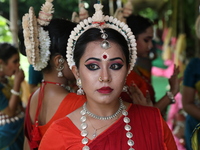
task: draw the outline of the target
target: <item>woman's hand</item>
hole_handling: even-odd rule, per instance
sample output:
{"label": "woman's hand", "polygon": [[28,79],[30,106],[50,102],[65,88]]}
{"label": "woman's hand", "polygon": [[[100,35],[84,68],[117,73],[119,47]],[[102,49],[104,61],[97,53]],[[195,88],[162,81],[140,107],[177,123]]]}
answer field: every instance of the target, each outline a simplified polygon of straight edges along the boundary
{"label": "woman's hand", "polygon": [[145,106],[153,106],[153,104],[150,98],[150,95],[148,91],[147,91],[146,95],[146,99],[140,89],[138,88],[136,84],[133,83],[128,89],[128,92],[134,104],[139,104]]}
{"label": "woman's hand", "polygon": [[21,84],[21,82],[23,82],[25,75],[24,76],[24,71],[22,69],[18,69],[18,71],[17,69],[14,75],[15,76],[14,80],[14,84]]}
{"label": "woman's hand", "polygon": [[183,77],[179,78],[178,76],[180,72],[179,67],[179,66],[174,65],[174,70],[172,75],[169,79],[168,81],[170,85],[170,90],[173,94],[174,96],[179,92],[180,88],[180,82],[182,81]]}

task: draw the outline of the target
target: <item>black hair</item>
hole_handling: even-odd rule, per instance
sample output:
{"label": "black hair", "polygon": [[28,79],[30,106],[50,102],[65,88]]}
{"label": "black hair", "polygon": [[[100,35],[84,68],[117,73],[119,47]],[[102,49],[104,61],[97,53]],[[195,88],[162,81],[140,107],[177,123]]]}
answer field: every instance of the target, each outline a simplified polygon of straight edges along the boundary
{"label": "black hair", "polygon": [[[80,60],[85,51],[86,47],[88,43],[93,41],[104,40],[101,38],[101,34],[100,29],[96,28],[91,28],[84,32],[78,39],[75,46],[74,53],[74,57],[75,65],[76,65],[78,69],[79,67]],[[108,36],[107,40],[110,41],[117,43],[121,48],[126,58],[126,63],[128,68],[129,60],[129,50],[128,45],[126,40],[123,36],[122,34],[121,34],[117,31],[113,29],[107,28],[104,29],[105,32]]]}
{"label": "black hair", "polygon": [[131,30],[135,36],[137,40],[137,36],[142,33],[146,31],[145,30],[149,27],[153,26],[153,22],[147,18],[145,18],[139,15],[130,15],[129,18],[128,16],[126,21],[127,25],[131,28]]}
{"label": "black hair", "polygon": [[0,59],[2,59],[6,64],[8,60],[14,55],[19,53],[17,48],[11,44],[9,43],[0,43]]}
{"label": "black hair", "polygon": [[[72,30],[76,25],[76,23],[74,23],[65,19],[61,19],[55,18],[54,20],[53,18],[48,26],[43,26],[44,30],[49,32],[49,36],[51,41],[50,45],[50,49],[49,49],[51,54],[50,57],[51,58],[56,55],[60,54],[61,55],[66,59],[66,49],[69,36]],[[20,51],[23,55],[25,47],[24,44],[24,40],[21,35],[21,37],[18,38],[21,40],[20,49]],[[46,68],[43,69],[45,70],[51,70],[51,65],[48,61],[48,64]]]}

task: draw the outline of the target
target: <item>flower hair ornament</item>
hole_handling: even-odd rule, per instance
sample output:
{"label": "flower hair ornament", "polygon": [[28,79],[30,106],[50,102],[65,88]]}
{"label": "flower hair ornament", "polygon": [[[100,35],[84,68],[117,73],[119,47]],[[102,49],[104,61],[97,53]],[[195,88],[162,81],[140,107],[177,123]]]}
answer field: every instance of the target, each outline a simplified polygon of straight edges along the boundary
{"label": "flower hair ornament", "polygon": [[[67,61],[69,65],[69,66],[71,70],[73,65],[74,67],[75,63],[73,58],[73,54],[76,42],[81,35],[86,31],[91,28],[99,28],[101,33],[102,33],[101,37],[103,40],[101,44],[101,47],[105,49],[109,48],[110,46],[109,42],[105,39],[107,39],[107,35],[104,31],[103,29],[106,28],[110,28],[115,30],[122,34],[125,38],[128,44],[130,55],[130,63],[129,61],[130,67],[128,73],[130,73],[134,66],[136,59],[137,56],[135,55],[137,54],[136,49],[136,42],[135,37],[131,31],[131,29],[123,22],[112,16],[104,16],[102,11],[103,5],[98,3],[99,4],[94,4],[95,12],[95,13],[93,16],[86,19],[80,22],[74,29],[71,33],[70,37],[68,40],[66,56],[67,57]],[[107,56],[105,51],[104,54],[102,56],[105,61],[108,57],[108,54]]]}
{"label": "flower hair ornament", "polygon": [[54,0],[46,0],[45,4],[41,7],[41,12],[40,10],[38,18],[36,18],[33,7],[30,7],[29,9],[29,13],[25,14],[22,19],[22,23],[24,39],[24,43],[25,45],[27,58],[29,63],[32,64],[35,70],[39,71],[46,67],[50,58],[50,53],[49,49],[50,47],[50,43],[51,43],[48,31],[45,31],[42,26],[47,26],[50,22],[52,18],[52,14],[54,11],[52,1]]}

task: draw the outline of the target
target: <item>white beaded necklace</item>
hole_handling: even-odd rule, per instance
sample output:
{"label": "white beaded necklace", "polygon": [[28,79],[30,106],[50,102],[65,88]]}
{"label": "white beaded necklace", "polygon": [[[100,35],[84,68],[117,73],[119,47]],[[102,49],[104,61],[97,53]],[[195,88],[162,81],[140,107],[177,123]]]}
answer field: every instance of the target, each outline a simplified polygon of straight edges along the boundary
{"label": "white beaded necklace", "polygon": [[120,98],[120,106],[116,113],[110,116],[104,116],[106,117],[100,116],[98,116],[89,111],[86,107],[86,103],[84,103],[83,107],[83,111],[84,109],[88,115],[93,118],[100,120],[109,120],[114,118],[118,116],[121,111],[123,110],[123,106],[124,106],[122,101]]}
{"label": "white beaded necklace", "polygon": [[[89,146],[87,146],[87,145],[89,141],[89,139],[87,137],[88,133],[86,129],[87,129],[88,126],[86,122],[87,118],[86,119],[86,114],[96,119],[101,120],[106,120],[115,118],[121,111],[123,116],[124,116],[123,120],[125,124],[124,129],[127,131],[126,136],[128,138],[128,142],[126,143],[130,146],[129,150],[134,150],[133,145],[134,145],[134,141],[131,139],[133,136],[133,134],[129,131],[131,130],[131,126],[129,125],[130,121],[130,118],[126,116],[128,116],[128,112],[126,111],[126,107],[123,103],[121,99],[120,100],[120,106],[118,110],[115,114],[111,115],[112,116],[103,117],[104,119],[100,116],[95,115],[92,113],[90,111],[89,115],[88,112],[88,110],[86,108],[86,103],[84,103],[83,108],[80,112],[81,116],[80,120],[81,122],[80,128],[82,129],[81,134],[82,138],[83,136],[82,143],[84,145],[82,149],[83,150],[90,150]],[[90,114],[93,114],[92,116]]]}

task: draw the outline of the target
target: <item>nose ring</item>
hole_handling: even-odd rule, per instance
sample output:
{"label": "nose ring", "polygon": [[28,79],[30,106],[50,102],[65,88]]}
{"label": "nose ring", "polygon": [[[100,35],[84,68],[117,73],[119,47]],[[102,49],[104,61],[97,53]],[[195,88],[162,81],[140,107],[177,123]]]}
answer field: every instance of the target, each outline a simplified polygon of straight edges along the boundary
{"label": "nose ring", "polygon": [[110,79],[104,80],[103,80],[100,76],[98,80],[101,82],[104,82],[102,81],[107,82],[111,82],[111,80]]}
{"label": "nose ring", "polygon": [[99,81],[102,82],[103,81],[101,77],[99,77]]}

